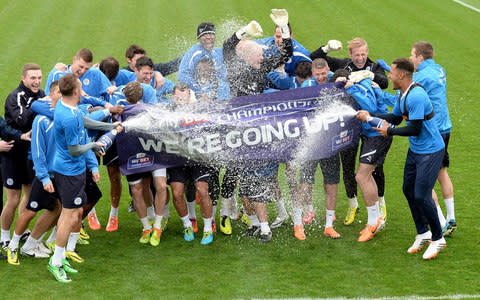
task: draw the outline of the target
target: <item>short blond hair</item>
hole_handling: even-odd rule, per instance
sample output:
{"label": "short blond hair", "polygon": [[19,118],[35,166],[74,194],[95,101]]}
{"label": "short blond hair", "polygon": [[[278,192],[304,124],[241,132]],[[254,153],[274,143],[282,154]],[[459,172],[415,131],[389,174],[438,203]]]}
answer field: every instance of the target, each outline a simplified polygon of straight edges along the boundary
{"label": "short blond hair", "polygon": [[363,46],[367,46],[366,47],[368,51],[368,46],[367,42],[363,39],[358,37],[355,37],[355,38],[348,42],[348,48],[350,52],[354,49],[359,48]]}

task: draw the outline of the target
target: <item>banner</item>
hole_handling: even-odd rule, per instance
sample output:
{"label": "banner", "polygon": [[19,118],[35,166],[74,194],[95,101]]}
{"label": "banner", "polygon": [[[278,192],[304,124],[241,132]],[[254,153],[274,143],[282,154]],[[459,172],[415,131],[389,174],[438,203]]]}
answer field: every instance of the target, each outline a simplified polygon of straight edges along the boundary
{"label": "banner", "polygon": [[356,117],[356,102],[344,91],[342,83],[331,83],[319,86],[275,92],[252,96],[237,97],[229,100],[209,102],[201,102],[176,107],[172,110],[153,105],[139,104],[125,107],[122,117],[125,130],[116,137],[121,171],[124,175],[197,162],[202,162],[224,166],[233,165],[241,167],[268,162],[306,161],[329,157],[334,154],[358,143],[361,130],[361,123]]}

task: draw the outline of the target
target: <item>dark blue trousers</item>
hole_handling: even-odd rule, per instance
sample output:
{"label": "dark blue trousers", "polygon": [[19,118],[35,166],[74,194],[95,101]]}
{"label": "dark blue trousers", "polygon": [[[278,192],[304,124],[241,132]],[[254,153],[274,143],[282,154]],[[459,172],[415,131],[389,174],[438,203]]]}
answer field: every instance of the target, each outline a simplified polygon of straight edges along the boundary
{"label": "dark blue trousers", "polygon": [[416,228],[418,234],[426,233],[430,229],[432,233],[432,241],[442,238],[442,229],[439,221],[436,207],[432,197],[432,191],[438,176],[441,167],[444,154],[444,149],[434,153],[428,154],[416,154],[409,149],[406,160],[404,170],[403,192],[407,199]]}

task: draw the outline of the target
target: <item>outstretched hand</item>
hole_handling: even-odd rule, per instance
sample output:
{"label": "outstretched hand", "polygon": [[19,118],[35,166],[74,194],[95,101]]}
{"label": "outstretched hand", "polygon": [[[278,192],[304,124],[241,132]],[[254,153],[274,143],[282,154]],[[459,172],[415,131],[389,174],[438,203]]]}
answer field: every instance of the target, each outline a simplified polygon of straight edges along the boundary
{"label": "outstretched hand", "polygon": [[288,24],[288,13],[286,9],[272,9],[271,12],[270,17],[275,24],[280,27],[285,26]]}

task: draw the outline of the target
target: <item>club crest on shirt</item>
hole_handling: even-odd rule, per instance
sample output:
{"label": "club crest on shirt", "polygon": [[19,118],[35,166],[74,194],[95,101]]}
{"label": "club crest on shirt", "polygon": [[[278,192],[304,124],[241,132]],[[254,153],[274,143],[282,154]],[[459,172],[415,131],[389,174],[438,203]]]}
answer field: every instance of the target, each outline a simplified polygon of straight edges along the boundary
{"label": "club crest on shirt", "polygon": [[73,202],[74,202],[74,204],[78,206],[79,205],[81,205],[82,201],[81,197],[76,197],[78,198],[75,198]]}
{"label": "club crest on shirt", "polygon": [[89,85],[90,82],[88,78],[85,78],[83,81],[83,85],[86,85],[84,86]]}

